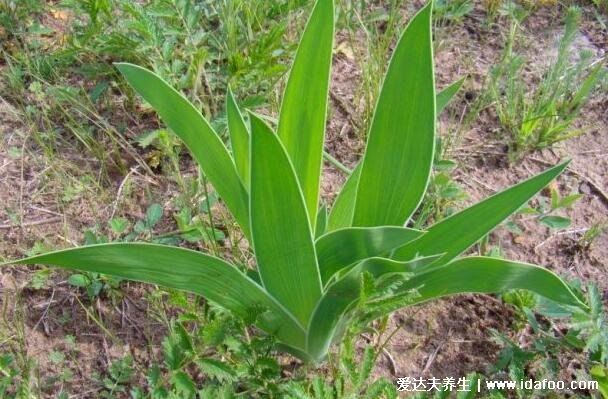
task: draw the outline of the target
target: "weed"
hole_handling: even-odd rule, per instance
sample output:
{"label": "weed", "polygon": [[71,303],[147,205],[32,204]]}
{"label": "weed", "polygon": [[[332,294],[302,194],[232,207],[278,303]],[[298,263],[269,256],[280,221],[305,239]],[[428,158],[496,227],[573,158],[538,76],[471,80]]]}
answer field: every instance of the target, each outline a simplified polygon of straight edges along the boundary
{"label": "weed", "polygon": [[[560,356],[567,352],[584,367],[571,377],[582,380],[594,380],[593,373],[600,373],[601,381],[601,370],[605,368],[608,361],[608,340],[606,318],[600,291],[593,285],[583,287],[576,281],[569,284],[577,295],[585,300],[591,310],[590,312],[581,312],[563,307],[532,294],[518,291],[503,295],[503,300],[515,309],[520,321],[519,328],[527,327],[532,331],[525,348],[502,334],[496,333],[495,337],[503,348],[496,363],[489,370],[490,375],[500,378],[502,373],[506,373],[509,379],[516,381],[531,377],[537,381],[545,379],[558,380],[564,377]],[[518,387],[518,397],[547,394],[549,391],[529,390]]]}
{"label": "weed", "polygon": [[491,70],[488,93],[496,111],[503,132],[511,136],[510,147],[511,159],[517,158],[523,152],[547,147],[582,133],[585,129],[570,129],[593,91],[604,79],[608,71],[601,60],[593,61],[591,53],[587,50],[579,51],[577,62],[572,62],[573,57],[572,48],[577,35],[580,12],[577,8],[571,7],[566,14],[564,33],[560,41],[557,55],[532,94],[528,95],[521,71],[525,63],[524,58],[514,53],[513,46],[519,27],[518,17],[512,17],[512,24],[508,40],[500,63]]}
{"label": "weed", "polygon": [[598,236],[608,229],[608,224],[604,222],[604,223],[599,222],[594,224],[589,228],[585,231],[578,242],[578,247],[584,250],[588,250],[591,246],[596,240]]}
{"label": "weed", "polygon": [[434,12],[433,17],[437,22],[438,25],[444,25],[448,23],[458,23],[473,10],[473,1],[469,0],[436,0],[434,4]]}
{"label": "weed", "polygon": [[[341,50],[354,60],[366,60],[359,65],[361,70],[361,80],[353,97],[361,98],[363,103],[361,112],[354,111],[352,117],[359,133],[362,137],[368,132],[372,117],[375,103],[377,99],[382,82],[382,77],[385,73],[390,52],[391,46],[398,37],[399,32],[403,26],[401,21],[400,2],[395,0],[391,0],[381,7],[370,7],[365,2],[348,0],[339,1],[341,11],[338,17],[338,23],[347,30],[349,41],[347,47],[342,46]],[[359,39],[359,32],[363,32],[365,40],[362,54],[356,54],[357,49],[361,47],[358,43]]]}
{"label": "weed", "polygon": [[[555,214],[559,211],[571,208],[583,195],[582,194],[574,193],[561,197],[558,190],[555,186],[551,186],[549,191],[551,195],[549,199],[539,196],[537,200],[539,204],[535,207],[526,206],[517,211],[517,214],[524,215],[524,220],[528,220],[532,219],[551,229],[564,229],[570,226],[571,222],[570,218]],[[513,219],[505,225],[508,229],[517,234],[521,234],[522,231],[518,223]]]}

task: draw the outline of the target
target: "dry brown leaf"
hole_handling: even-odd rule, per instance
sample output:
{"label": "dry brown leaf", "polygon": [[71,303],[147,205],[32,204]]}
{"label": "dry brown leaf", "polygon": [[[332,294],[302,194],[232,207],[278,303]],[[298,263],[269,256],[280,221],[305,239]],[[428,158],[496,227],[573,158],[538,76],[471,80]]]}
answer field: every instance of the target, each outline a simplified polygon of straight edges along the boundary
{"label": "dry brown leaf", "polygon": [[49,11],[53,18],[64,21],[68,20],[69,16],[69,14],[66,10],[62,10],[52,9]]}

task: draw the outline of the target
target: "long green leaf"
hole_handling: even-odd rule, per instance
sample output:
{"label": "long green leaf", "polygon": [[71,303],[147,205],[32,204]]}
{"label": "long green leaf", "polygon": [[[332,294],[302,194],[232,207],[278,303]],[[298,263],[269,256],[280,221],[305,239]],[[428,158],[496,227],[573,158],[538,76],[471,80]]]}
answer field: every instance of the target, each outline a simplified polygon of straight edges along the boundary
{"label": "long green leaf", "polygon": [[259,273],[265,289],[295,315],[302,324],[307,324],[316,303],[321,294],[321,282],[317,265],[311,227],[307,216],[305,203],[292,165],[279,139],[261,119],[250,113],[251,129],[251,171],[250,208],[253,246],[255,251]]}
{"label": "long green leaf", "polygon": [[435,139],[435,100],[431,28],[432,2],[428,3],[411,21],[399,41],[391,59],[379,97],[371,125],[358,186],[353,222],[353,226],[404,225],[421,201],[426,190],[432,165]]}
{"label": "long green leaf", "polygon": [[318,204],[319,187],[325,126],[334,30],[334,5],[332,0],[318,0],[313,10],[299,45],[286,87],[282,103],[278,127],[278,134],[293,164],[304,195],[310,222],[314,226]]}
{"label": "long green leaf", "polygon": [[249,238],[249,230],[248,199],[246,190],[240,179],[234,163],[227,149],[222,141],[199,111],[181,94],[169,85],[161,78],[147,69],[127,63],[117,63],[117,67],[131,86],[155,109],[167,126],[180,137],[189,149],[211,183],[224,201],[245,234]]}
{"label": "long green leaf", "polygon": [[433,267],[439,266],[448,262],[476,243],[480,239],[492,230],[523,205],[565,169],[569,162],[567,161],[492,196],[481,202],[451,216],[430,227],[424,235],[395,251],[393,258],[397,260],[407,260],[417,256],[427,256],[441,253],[445,254]]}
{"label": "long green leaf", "polygon": [[388,274],[402,274],[406,276],[413,269],[434,261],[436,257],[418,259],[410,262],[398,262],[382,258],[370,258],[358,264],[337,281],[330,285],[321,299],[310,322],[308,329],[307,350],[310,356],[316,361],[322,360],[335,337],[340,325],[344,321],[343,317],[359,298],[361,288],[360,277],[363,272],[370,273],[375,279]]}
{"label": "long green leaf", "polygon": [[392,226],[369,228],[345,228],[333,231],[318,238],[315,243],[318,263],[322,281],[325,286],[334,274],[344,268],[367,258],[380,256],[422,235],[422,231],[407,228]]}
{"label": "long green leaf", "polygon": [[261,322],[260,327],[270,333],[276,333],[278,337],[288,345],[303,348],[304,332],[297,320],[282,306],[264,291],[261,287],[231,265],[218,258],[187,249],[153,244],[135,243],[112,243],[81,247],[53,252],[11,262],[15,264],[46,264],[83,271],[100,273],[185,291],[201,295],[213,302],[247,319],[261,310]]}
{"label": "long green leaf", "polygon": [[[406,279],[393,295],[412,293],[410,305],[420,303],[439,297],[462,293],[496,293],[514,289],[525,289],[552,300],[566,305],[586,308],[583,304],[560,278],[548,270],[534,265],[486,257],[470,257],[457,260],[441,268]],[[308,329],[307,352],[316,361],[322,360],[346,315],[360,295],[360,276],[362,272],[368,272],[376,278],[389,274],[402,273],[405,277],[435,261],[436,256],[403,263],[380,258],[371,258],[359,264],[338,281],[330,286],[321,300],[309,325]]]}
{"label": "long green leaf", "polygon": [[348,178],[344,184],[334,203],[329,216],[327,230],[330,231],[346,227],[351,227],[357,192],[357,187],[361,170],[361,163],[359,163]]}
{"label": "long green leaf", "polygon": [[398,289],[402,292],[413,289],[419,294],[414,298],[414,303],[421,303],[434,298],[461,293],[497,293],[515,289],[521,289],[528,290],[549,299],[568,306],[586,307],[573,293],[567,285],[554,273],[544,268],[534,265],[501,259],[485,257],[466,257],[454,261],[440,268],[424,273],[415,275]]}
{"label": "long green leaf", "polygon": [[[361,163],[359,163],[349,176],[335,201],[330,213],[327,229],[329,231],[351,226],[357,191],[357,187],[361,169]],[[452,99],[464,82],[464,77],[449,86],[436,95],[437,111],[437,116]]]}
{"label": "long green leaf", "polygon": [[250,163],[249,158],[249,141],[250,141],[248,129],[232,93],[229,87],[226,96],[226,111],[227,121],[233,155],[237,170],[246,190],[248,190],[250,185],[249,181],[250,177],[249,167]]}
{"label": "long green leaf", "polygon": [[458,92],[462,86],[465,79],[461,78],[448,86],[441,91],[436,95],[436,114],[439,115],[451,101]]}

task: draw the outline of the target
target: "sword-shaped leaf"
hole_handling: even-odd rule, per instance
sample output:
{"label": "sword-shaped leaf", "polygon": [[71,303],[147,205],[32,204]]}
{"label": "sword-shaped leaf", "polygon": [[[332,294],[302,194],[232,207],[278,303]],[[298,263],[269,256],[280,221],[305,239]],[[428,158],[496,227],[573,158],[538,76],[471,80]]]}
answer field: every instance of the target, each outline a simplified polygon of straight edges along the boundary
{"label": "sword-shaped leaf", "polygon": [[432,268],[445,264],[473,245],[497,226],[523,205],[565,169],[569,162],[564,162],[531,178],[494,195],[462,211],[452,215],[429,228],[423,236],[409,243],[395,251],[393,258],[399,260],[407,260],[415,257],[443,253],[444,255]]}
{"label": "sword-shaped leaf", "polygon": [[[361,169],[361,163],[359,163],[348,178],[335,201],[330,213],[327,230],[330,231],[345,227],[350,227],[352,224],[352,219],[354,210],[357,191],[357,187]],[[446,105],[451,101],[453,97],[458,91],[465,79],[463,78],[449,86],[436,95],[437,111],[437,115],[441,112]]]}
{"label": "sword-shaped leaf", "polygon": [[384,227],[361,228],[344,228],[330,232],[317,239],[315,243],[318,263],[323,285],[327,284],[333,275],[342,269],[368,258],[381,256],[402,245],[422,235],[425,232],[407,228],[392,226],[382,226]]}
{"label": "sword-shaped leaf", "polygon": [[312,233],[303,197],[292,165],[279,139],[261,119],[250,113],[251,129],[251,172],[250,205],[253,247],[256,255],[258,270],[265,289],[297,317],[303,325],[307,324],[316,303],[321,294],[321,282],[317,265]]}
{"label": "sword-shaped leaf", "polygon": [[334,30],[334,5],[332,0],[319,0],[315,5],[300,42],[284,93],[278,125],[278,134],[294,166],[305,200],[310,222],[314,226],[318,204],[319,187],[325,126]]}
{"label": "sword-shaped leaf", "polygon": [[83,271],[101,273],[135,281],[154,284],[169,288],[182,290],[200,295],[246,319],[260,311],[261,322],[260,327],[269,333],[274,333],[288,345],[303,348],[304,331],[296,319],[261,287],[231,265],[218,258],[187,249],[153,244],[135,243],[111,243],[74,248],[52,252],[11,262],[15,264],[46,264]]}
{"label": "sword-shaped leaf", "polygon": [[498,293],[515,289],[521,289],[528,290],[546,298],[565,305],[587,308],[560,278],[552,272],[546,269],[535,265],[494,258],[476,256],[458,259],[440,268],[421,274],[417,274],[400,287],[399,291],[404,292],[415,288],[418,294],[413,300],[417,304],[434,298],[461,293]]}
{"label": "sword-shaped leaf", "polygon": [[376,107],[370,129],[359,182],[353,219],[353,226],[404,225],[418,206],[424,195],[428,183],[432,165],[435,139],[435,98],[431,33],[432,2],[428,3],[411,21],[397,44],[388,68]]}
{"label": "sword-shaped leaf", "polygon": [[117,67],[131,86],[155,109],[165,123],[186,145],[226,205],[245,234],[249,237],[249,222],[247,193],[243,184],[240,179],[233,161],[226,147],[219,137],[199,111],[181,94],[173,88],[157,75],[146,69],[129,63],[117,63]]}
{"label": "sword-shaped leaf", "polygon": [[249,182],[250,176],[249,167],[250,163],[249,158],[249,141],[250,141],[248,129],[233,95],[232,91],[228,88],[226,99],[226,112],[228,128],[233,156],[236,166],[237,171],[247,191],[249,188]]}
{"label": "sword-shaped leaf", "polygon": [[361,163],[359,163],[345,182],[333,205],[329,216],[327,230],[331,231],[342,228],[352,226],[352,221],[356,198],[357,191],[357,187],[361,170]]}

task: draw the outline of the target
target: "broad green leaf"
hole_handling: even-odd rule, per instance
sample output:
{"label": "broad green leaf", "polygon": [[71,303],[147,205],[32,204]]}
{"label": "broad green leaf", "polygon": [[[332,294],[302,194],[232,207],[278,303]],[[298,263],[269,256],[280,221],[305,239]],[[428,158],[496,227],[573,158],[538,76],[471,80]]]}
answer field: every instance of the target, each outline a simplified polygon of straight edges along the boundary
{"label": "broad green leaf", "polygon": [[416,290],[418,294],[415,299],[415,303],[420,303],[439,297],[461,293],[498,293],[515,289],[521,289],[528,290],[553,301],[566,305],[587,308],[560,278],[552,272],[546,269],[535,265],[494,258],[476,256],[458,259],[440,268],[429,271],[425,273],[417,274],[400,287],[398,291]]}
{"label": "broad green leaf", "polygon": [[310,223],[315,223],[318,204],[319,187],[326,116],[333,42],[334,20],[334,5],[332,0],[318,0],[313,10],[300,42],[284,93],[278,125],[278,134],[294,166],[304,196]]}
{"label": "broad green leaf", "polygon": [[[331,210],[328,222],[327,230],[330,231],[345,227],[352,226],[352,219],[354,210],[357,191],[357,187],[361,169],[361,162],[352,172],[343,186]],[[462,85],[464,77],[437,94],[436,98],[437,108],[437,115],[446,106]],[[439,104],[443,104],[441,108]]]}
{"label": "broad green leaf", "polygon": [[233,156],[238,173],[247,191],[250,185],[249,182],[250,177],[249,166],[249,141],[250,141],[248,129],[236,102],[232,92],[229,87],[226,97],[226,115]]}
{"label": "broad green leaf", "polygon": [[418,206],[424,195],[429,179],[433,158],[435,139],[435,102],[431,29],[432,2],[428,3],[411,21],[400,39],[392,56],[378,100],[371,125],[358,186],[352,226],[404,225]]}
{"label": "broad green leaf", "polygon": [[113,243],[81,247],[53,252],[11,262],[15,264],[46,264],[83,271],[101,273],[126,279],[148,283],[198,294],[246,319],[260,311],[260,327],[269,333],[276,333],[278,337],[288,345],[303,347],[304,332],[295,318],[257,284],[231,265],[218,258],[187,249],[153,244],[135,243]]}
{"label": "broad green leaf", "polygon": [[426,256],[441,253],[445,254],[434,267],[448,262],[473,245],[497,226],[523,205],[565,169],[569,162],[568,160],[529,179],[496,194],[462,211],[452,215],[429,228],[423,236],[409,243],[395,251],[393,258],[397,260],[407,260],[419,256]]}
{"label": "broad green leaf", "polygon": [[319,303],[311,320],[308,329],[307,350],[310,356],[316,361],[322,360],[333,340],[345,314],[359,298],[361,288],[360,279],[361,273],[366,272],[371,274],[375,279],[388,274],[403,274],[405,278],[411,270],[421,267],[427,263],[435,261],[436,257],[426,258],[422,258],[409,262],[398,262],[382,258],[373,258],[367,259],[354,267],[341,278],[329,286]]}
{"label": "broad green leaf", "polygon": [[463,84],[465,79],[461,78],[448,86],[441,91],[436,95],[436,115],[439,115],[451,101],[461,88]]}
{"label": "broad green leaf", "polygon": [[318,263],[322,281],[324,286],[334,274],[344,268],[367,258],[382,256],[388,252],[422,235],[422,231],[407,228],[392,226],[382,226],[384,227],[360,228],[344,228],[330,232],[317,239],[315,243]]}
{"label": "broad green leaf", "polygon": [[348,178],[333,204],[329,217],[327,230],[331,231],[342,228],[351,226],[357,191],[357,187],[361,169],[361,163],[359,163]]}
{"label": "broad green leaf", "polygon": [[256,116],[250,113],[251,129],[251,173],[250,206],[253,248],[254,246],[259,274],[266,290],[294,314],[301,323],[306,325],[317,301],[321,294],[321,282],[318,270],[312,234],[303,197],[293,168],[286,152],[278,138],[266,124]]}
{"label": "broad green leaf", "polygon": [[178,136],[182,139],[215,189],[222,198],[247,237],[249,237],[249,219],[247,201],[247,192],[239,177],[236,167],[226,147],[219,137],[199,111],[181,94],[169,85],[161,78],[147,69],[127,63],[117,63],[117,67],[131,86],[154,108],[168,127]]}
{"label": "broad green leaf", "polygon": [[328,216],[327,211],[327,207],[324,203],[320,208],[317,214],[316,226],[315,233],[315,238],[317,238],[324,234],[325,234],[327,227],[327,218]]}

